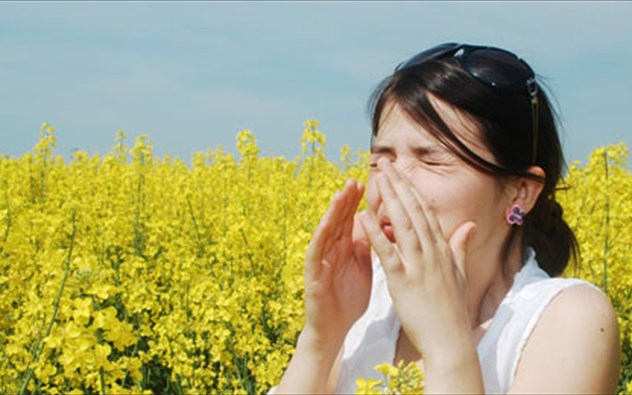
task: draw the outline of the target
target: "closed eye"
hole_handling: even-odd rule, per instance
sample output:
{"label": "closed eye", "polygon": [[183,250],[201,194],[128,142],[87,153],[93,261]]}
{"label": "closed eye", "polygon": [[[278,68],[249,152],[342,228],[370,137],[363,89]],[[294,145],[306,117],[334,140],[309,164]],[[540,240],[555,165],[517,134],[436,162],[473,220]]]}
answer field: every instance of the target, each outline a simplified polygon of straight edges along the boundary
{"label": "closed eye", "polygon": [[451,165],[455,163],[454,158],[448,152],[442,151],[434,151],[430,153],[417,153],[417,159],[425,165],[434,167],[439,166],[447,166]]}
{"label": "closed eye", "polygon": [[429,158],[420,158],[419,161],[428,166],[449,166],[454,164],[456,162],[451,158],[439,158],[431,157]]}

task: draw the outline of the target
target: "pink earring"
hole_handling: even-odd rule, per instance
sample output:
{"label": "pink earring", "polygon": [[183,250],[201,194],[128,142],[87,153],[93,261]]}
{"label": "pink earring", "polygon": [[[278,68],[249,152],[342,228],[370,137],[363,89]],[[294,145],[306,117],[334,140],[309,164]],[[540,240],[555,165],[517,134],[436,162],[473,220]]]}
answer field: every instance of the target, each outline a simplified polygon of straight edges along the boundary
{"label": "pink earring", "polygon": [[510,212],[506,215],[506,220],[509,225],[522,225],[523,223],[523,217],[524,217],[526,213],[522,209],[520,205],[518,204],[514,204],[511,208]]}

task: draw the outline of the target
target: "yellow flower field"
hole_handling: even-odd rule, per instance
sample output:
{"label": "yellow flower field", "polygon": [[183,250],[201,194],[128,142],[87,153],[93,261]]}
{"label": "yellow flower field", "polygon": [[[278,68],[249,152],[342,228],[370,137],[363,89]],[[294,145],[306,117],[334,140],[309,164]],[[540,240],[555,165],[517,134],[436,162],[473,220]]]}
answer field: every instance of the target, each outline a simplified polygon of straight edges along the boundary
{"label": "yellow flower field", "polygon": [[[39,141],[32,151],[18,158],[0,157],[0,393],[169,393],[264,392],[277,383],[292,353],[302,322],[303,308],[302,261],[310,236],[334,193],[349,178],[366,180],[369,155],[343,148],[339,162],[328,160],[323,153],[325,138],[315,121],[309,120],[303,133],[302,154],[294,159],[261,156],[253,135],[247,130],[237,134],[237,156],[218,149],[193,154],[191,165],[175,158],[153,156],[151,141],[144,135],[128,146],[123,132],[119,132],[113,150],[104,156],[75,152],[69,163],[55,153],[55,135],[53,127],[44,123]],[[627,147],[622,144],[595,149],[586,165],[572,164],[566,179],[569,189],[559,192],[567,220],[576,231],[583,251],[580,265],[568,269],[567,275],[584,277],[607,291],[620,316],[623,365],[619,390],[632,392],[632,354],[630,313],[632,309],[632,175],[627,166]]]}

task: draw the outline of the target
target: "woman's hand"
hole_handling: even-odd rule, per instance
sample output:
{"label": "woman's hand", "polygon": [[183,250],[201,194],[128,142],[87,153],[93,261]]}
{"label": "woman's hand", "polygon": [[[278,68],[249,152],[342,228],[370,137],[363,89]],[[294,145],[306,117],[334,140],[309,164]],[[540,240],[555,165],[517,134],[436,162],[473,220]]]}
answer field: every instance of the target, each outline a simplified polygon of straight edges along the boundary
{"label": "woman's hand", "polygon": [[350,327],[365,311],[369,302],[372,274],[369,242],[361,227],[357,222],[355,213],[364,193],[364,186],[350,179],[341,192],[336,193],[332,202],[317,228],[306,253],[304,277],[305,287],[305,308],[306,314],[305,327],[301,335],[302,341],[310,343],[316,351],[338,352]]}
{"label": "woman's hand", "polygon": [[363,185],[351,180],[346,183],[343,190],[335,194],[333,201],[318,226],[311,241],[306,254],[304,275],[305,287],[305,326],[299,337],[296,350],[275,393],[328,393],[334,390],[337,378],[336,366],[341,356],[342,345],[345,337],[352,324],[363,314],[368,305],[370,294],[372,272],[369,241],[357,221],[355,213],[364,193]]}
{"label": "woman's hand", "polygon": [[448,241],[444,236],[439,223],[430,206],[405,177],[396,170],[388,160],[381,159],[378,164],[381,171],[376,177],[383,204],[394,230],[395,244],[391,243],[380,227],[376,218],[368,213],[363,214],[361,220],[369,239],[380,259],[386,275],[388,287],[403,328],[414,345],[423,356],[427,370],[434,360],[450,364],[457,360],[445,360],[462,354],[465,347],[468,361],[476,353],[471,335],[471,327],[467,311],[465,273],[464,268],[468,240],[475,230],[474,222],[467,222],[458,227]]}

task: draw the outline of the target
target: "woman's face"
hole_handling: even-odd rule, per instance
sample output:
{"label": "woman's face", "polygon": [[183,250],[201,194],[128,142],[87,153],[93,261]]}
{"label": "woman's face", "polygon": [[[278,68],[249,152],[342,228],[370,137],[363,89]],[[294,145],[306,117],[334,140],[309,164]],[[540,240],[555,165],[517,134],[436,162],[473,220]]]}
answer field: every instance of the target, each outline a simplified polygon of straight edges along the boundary
{"label": "woman's face", "polygon": [[[387,237],[394,243],[394,235],[376,181],[381,172],[377,165],[378,158],[387,158],[399,172],[410,180],[413,187],[429,203],[438,219],[445,237],[449,238],[458,227],[467,221],[474,221],[478,228],[470,244],[470,248],[485,246],[489,248],[490,241],[500,247],[508,229],[503,217],[510,204],[509,197],[495,178],[472,168],[433,138],[431,134],[405,114],[397,104],[384,110],[379,130],[372,147],[371,164],[367,188],[367,199],[368,209],[376,215]],[[431,97],[432,103],[447,124],[455,131],[463,143],[484,159],[494,162],[492,154],[482,144],[472,122],[451,106],[435,97]]]}

